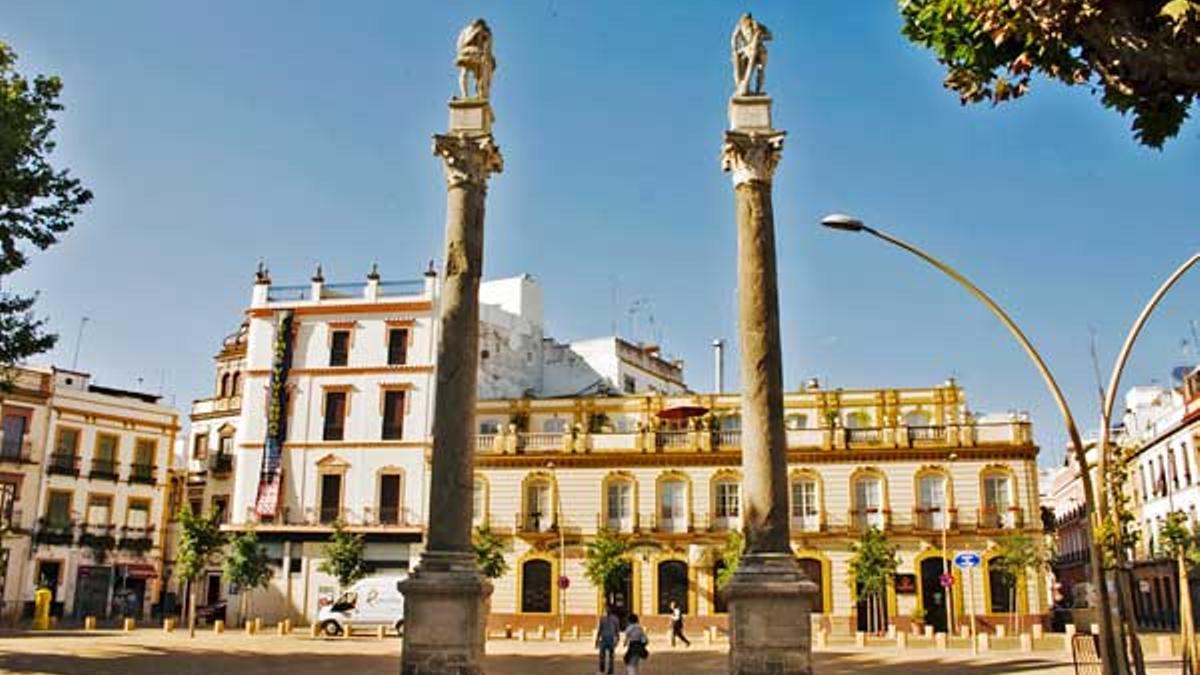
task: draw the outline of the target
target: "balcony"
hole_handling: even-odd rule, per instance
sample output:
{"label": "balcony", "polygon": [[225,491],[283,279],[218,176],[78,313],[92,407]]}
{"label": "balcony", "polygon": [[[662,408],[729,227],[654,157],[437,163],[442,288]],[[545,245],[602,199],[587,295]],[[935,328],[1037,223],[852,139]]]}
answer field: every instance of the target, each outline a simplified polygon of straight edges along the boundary
{"label": "balcony", "polygon": [[818,513],[811,513],[802,515],[792,514],[790,521],[790,528],[792,533],[815,533],[823,531],[825,528]]}
{"label": "balcony", "polygon": [[884,437],[883,428],[844,428],[845,440],[848,445],[877,445],[883,443]]}
{"label": "balcony", "polygon": [[928,443],[943,443],[946,439],[946,430],[945,426],[938,425],[936,426],[913,426],[907,427],[908,437],[910,445],[916,445]]}
{"label": "balcony", "polygon": [[740,448],[741,444],[741,430],[721,430],[714,432],[714,445],[719,448]]}
{"label": "balcony", "polygon": [[71,455],[55,453],[51,455],[47,470],[51,474],[65,475],[79,477],[79,470],[80,458],[75,455]]}
{"label": "balcony", "polygon": [[28,463],[30,459],[32,447],[32,443],[30,439],[26,437],[17,436],[9,437],[0,432],[0,464],[7,463],[15,464]]}
{"label": "balcony", "polygon": [[156,466],[152,464],[132,464],[129,477],[129,483],[153,485],[156,483]]}
{"label": "balcony", "polygon": [[106,525],[90,524],[82,527],[78,542],[79,546],[89,548],[95,550],[110,550],[116,548],[116,528],[110,524]]}
{"label": "balcony", "polygon": [[498,451],[497,442],[497,434],[477,434],[475,448],[477,453],[492,453]]}
{"label": "balcony", "polygon": [[74,543],[75,526],[71,519],[62,517],[46,517],[39,519],[33,542],[37,545],[58,545],[69,546]]}
{"label": "balcony", "polygon": [[534,433],[522,432],[517,434],[517,451],[523,453],[552,452],[562,450],[564,434],[559,432],[546,432]]}
{"label": "balcony", "polygon": [[693,448],[692,432],[684,430],[672,430],[668,431],[656,431],[655,436],[656,449],[668,451],[675,450],[687,450]]}
{"label": "balcony", "polygon": [[939,532],[944,529],[953,530],[957,529],[956,508],[945,511],[938,506],[930,507],[914,507],[912,523],[915,530],[927,532]]}
{"label": "balcony", "polygon": [[616,533],[633,533],[637,531],[639,526],[637,514],[628,514],[623,517],[611,516],[606,517],[604,514],[597,514],[596,521],[596,528],[598,532],[604,530]]}
{"label": "balcony", "polygon": [[225,453],[217,452],[209,455],[207,461],[207,469],[215,476],[223,476],[232,473],[233,469],[233,460],[231,455]]}
{"label": "balcony", "polygon": [[999,507],[979,507],[977,522],[980,530],[997,530],[1014,529],[1023,527],[1022,509],[1014,506],[1005,508]]}
{"label": "balcony", "polygon": [[107,459],[92,459],[91,466],[88,477],[93,480],[101,480],[116,481],[118,477],[118,469],[119,465],[116,461]]}
{"label": "balcony", "polygon": [[364,520],[369,524],[373,524],[385,526],[402,526],[414,524],[415,520],[407,509],[401,506],[383,506],[378,508],[377,513],[369,508],[364,510]]}
{"label": "balcony", "polygon": [[558,523],[552,514],[543,514],[537,511],[533,512],[515,515],[514,531],[523,535],[545,535],[558,533]]}
{"label": "balcony", "polygon": [[650,530],[655,533],[662,534],[686,534],[694,531],[694,523],[692,514],[671,514],[655,513],[652,518],[650,526]]}
{"label": "balcony", "polygon": [[887,530],[891,527],[891,510],[878,508],[868,508],[864,509],[853,509],[848,512],[847,524],[854,532],[862,532],[874,528],[882,531]]}
{"label": "balcony", "polygon": [[120,537],[117,544],[118,548],[136,553],[141,554],[153,547],[154,526],[139,527],[127,526],[120,529]]}
{"label": "balcony", "polygon": [[341,507],[333,506],[321,506],[317,511],[317,523],[323,525],[332,525],[340,521],[345,522],[344,514],[346,515],[344,511]]}

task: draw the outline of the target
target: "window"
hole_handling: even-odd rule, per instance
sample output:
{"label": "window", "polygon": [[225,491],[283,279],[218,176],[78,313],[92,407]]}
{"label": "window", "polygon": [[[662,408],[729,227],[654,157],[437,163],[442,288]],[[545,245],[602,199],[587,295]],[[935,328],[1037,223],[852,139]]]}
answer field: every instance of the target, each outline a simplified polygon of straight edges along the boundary
{"label": "window", "polygon": [[819,510],[817,492],[817,484],[814,478],[802,477],[792,480],[792,498],[791,511],[793,528],[802,531],[816,531],[819,527]]}
{"label": "window", "polygon": [[492,420],[484,420],[479,423],[479,434],[495,434],[499,433],[499,422]]}
{"label": "window", "polygon": [[241,386],[240,373],[236,372],[232,374],[232,382],[230,394],[232,396],[237,396],[241,394]]}
{"label": "window", "polygon": [[792,414],[785,417],[785,428],[788,430],[801,430],[807,428],[807,416],[802,414]]}
{"label": "window", "polygon": [[97,434],[91,469],[91,477],[116,478],[117,460],[118,437],[111,434]]}
{"label": "window", "polygon": [[342,475],[334,473],[321,474],[320,489],[320,499],[319,520],[320,524],[331,524],[339,519],[341,510],[341,497]]}
{"label": "window", "polygon": [[477,526],[483,525],[485,521],[487,506],[486,502],[487,498],[486,491],[487,487],[484,481],[476,478],[473,483],[472,525]]}
{"label": "window", "polygon": [[612,480],[607,485],[605,497],[606,501],[606,526],[610,529],[618,531],[630,531],[632,527],[632,500],[633,484],[627,480]]}
{"label": "window", "polygon": [[563,433],[566,428],[566,421],[561,418],[551,418],[543,422],[543,432],[548,433]]}
{"label": "window", "polygon": [[876,476],[868,475],[856,479],[854,484],[855,509],[854,514],[856,527],[860,529],[874,528],[883,530],[884,524],[882,479]]}
{"label": "window", "polygon": [[99,526],[106,527],[111,524],[112,508],[112,497],[107,495],[89,495],[86,517],[86,523],[90,526]]}
{"label": "window", "polygon": [[390,365],[404,365],[407,361],[408,334],[408,329],[394,329],[388,331],[387,363]]}
{"label": "window", "polygon": [[[128,503],[126,517],[126,527],[136,529],[148,529],[150,525],[150,502],[147,500],[134,500],[130,499]],[[193,504],[196,510],[195,513],[200,513],[200,503]]]}
{"label": "window", "polygon": [[220,398],[224,398],[229,395],[230,387],[230,373],[224,373],[220,379],[219,391],[218,392]]}
{"label": "window", "polygon": [[1178,471],[1176,461],[1175,448],[1168,448],[1167,463],[1167,469],[1172,488],[1172,491],[1176,491],[1180,488]]}
{"label": "window", "polygon": [[688,506],[687,485],[683,480],[675,479],[663,480],[660,486],[659,529],[668,532],[682,532],[687,530],[688,522]]}
{"label": "window", "polygon": [[539,559],[532,559],[524,562],[521,567],[521,611],[525,613],[548,613],[552,611],[552,567],[550,561]]}
{"label": "window", "polygon": [[194,437],[193,448],[193,459],[200,460],[206,460],[208,453],[208,433],[199,433]]}
{"label": "window", "polygon": [[346,330],[334,330],[331,335],[330,348],[329,365],[333,367],[340,366],[346,366],[348,362],[350,331]]}
{"label": "window", "polygon": [[384,405],[382,425],[382,440],[397,440],[403,438],[405,392],[401,390],[386,390],[384,394]]}
{"label": "window", "polygon": [[989,612],[994,614],[1015,612],[1015,596],[1017,587],[1015,578],[1003,570],[1004,559],[1000,557],[990,559],[988,563],[988,578],[990,602]]}
{"label": "window", "polygon": [[1011,490],[1009,476],[1002,474],[989,474],[984,476],[984,505],[981,517],[984,527],[996,528],[1012,526],[1011,501]]}
{"label": "window", "polygon": [[228,522],[229,511],[228,506],[229,496],[213,496],[211,502],[211,510],[216,516],[216,521],[223,524]]}
{"label": "window", "polygon": [[68,492],[52,491],[49,494],[46,516],[46,523],[49,527],[62,529],[71,526],[71,511],[72,493]]}
{"label": "window", "polygon": [[157,449],[157,442],[152,439],[138,439],[135,446],[134,461],[131,467],[130,482],[153,483],[155,479],[155,456]]}
{"label": "window", "polygon": [[2,429],[2,442],[0,442],[0,458],[22,458],[25,440],[30,424],[30,412],[10,412],[7,407],[3,416]]}
{"label": "window", "polygon": [[[0,480],[0,532],[3,532],[16,525],[13,522],[14,508],[18,497],[17,484],[14,482]],[[3,568],[0,568],[0,576],[3,576]]]}
{"label": "window", "polygon": [[204,513],[202,498],[198,497],[194,497],[189,500],[189,510],[194,514],[199,515]]}
{"label": "window", "polygon": [[344,421],[346,410],[346,391],[327,391],[325,399],[324,421],[323,432],[323,440],[330,441],[344,440]]}
{"label": "window", "polygon": [[402,522],[402,476],[398,474],[386,474],[381,476],[380,483],[379,510],[379,521],[383,524],[398,524]]}
{"label": "window", "polygon": [[918,528],[928,530],[940,530],[948,525],[946,501],[947,484],[948,478],[944,475],[925,475],[920,478],[918,487],[919,491],[918,522]]}
{"label": "window", "polygon": [[526,531],[542,532],[551,529],[553,522],[553,508],[551,502],[551,487],[549,482],[545,480],[536,480],[527,484],[525,489],[524,518]]}
{"label": "window", "polygon": [[80,437],[80,433],[79,429],[61,428],[58,431],[57,441],[53,461],[57,465],[64,463],[69,467],[73,467],[75,459],[77,455]]}
{"label": "window", "polygon": [[636,392],[636,382],[634,378],[625,374],[622,381],[623,383],[623,391],[627,394],[631,394]]}
{"label": "window", "polygon": [[[730,480],[723,480],[716,483],[715,488],[715,515],[719,520],[734,521],[739,518],[740,510],[739,490],[740,486],[738,482]],[[733,525],[726,521],[725,525]]]}
{"label": "window", "polygon": [[226,433],[222,433],[219,439],[219,454],[223,456],[231,456],[233,449],[233,432]]}

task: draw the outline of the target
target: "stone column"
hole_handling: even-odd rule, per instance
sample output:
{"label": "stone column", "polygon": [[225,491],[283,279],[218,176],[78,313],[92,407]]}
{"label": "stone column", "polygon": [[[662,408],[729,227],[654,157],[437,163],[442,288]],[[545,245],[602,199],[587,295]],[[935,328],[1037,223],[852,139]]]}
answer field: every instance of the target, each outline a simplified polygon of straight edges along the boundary
{"label": "stone column", "polygon": [[722,154],[723,168],[732,174],[735,193],[738,240],[739,341],[742,388],[742,423],[743,515],[747,546],[737,571],[725,590],[730,612],[729,672],[733,675],[807,675],[812,672],[810,610],[817,587],[802,574],[794,558],[790,543],[785,426],[783,422],[783,391],[773,214],[771,195],[773,173],[781,155],[784,132],[771,128],[771,98],[759,94],[734,97],[730,103],[730,130],[726,132]]}
{"label": "stone column", "polygon": [[491,134],[492,111],[486,98],[478,97],[450,101],[450,132],[434,136],[434,154],[442,158],[447,185],[446,257],[440,304],[441,337],[437,357],[429,510],[426,549],[411,576],[400,584],[406,606],[401,675],[469,675],[482,672],[488,601],[493,587],[478,573],[471,538],[475,415],[478,362],[479,305],[478,296],[482,265],[486,187],[490,174],[502,170],[502,158]]}

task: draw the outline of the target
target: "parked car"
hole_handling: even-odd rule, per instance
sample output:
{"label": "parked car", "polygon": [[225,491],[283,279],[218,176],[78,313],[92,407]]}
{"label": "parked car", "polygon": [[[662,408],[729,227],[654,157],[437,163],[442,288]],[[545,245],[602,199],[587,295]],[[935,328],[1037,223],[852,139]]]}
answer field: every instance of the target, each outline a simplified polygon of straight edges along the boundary
{"label": "parked car", "polygon": [[394,628],[398,634],[402,633],[404,618],[404,603],[402,594],[398,591],[398,583],[406,577],[400,576],[379,576],[362,579],[340,595],[330,604],[321,607],[318,614],[318,624],[326,635],[337,636],[352,628],[385,626]]}
{"label": "parked car", "polygon": [[217,620],[226,621],[227,602],[223,601],[204,606],[197,607],[196,612],[197,623],[202,621],[206,624],[211,624]]}

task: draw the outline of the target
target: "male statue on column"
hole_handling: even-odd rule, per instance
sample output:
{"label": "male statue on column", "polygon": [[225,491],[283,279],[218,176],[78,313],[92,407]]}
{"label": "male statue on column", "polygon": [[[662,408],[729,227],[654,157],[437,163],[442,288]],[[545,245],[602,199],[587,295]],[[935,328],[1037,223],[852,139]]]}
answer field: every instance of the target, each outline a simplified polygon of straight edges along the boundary
{"label": "male statue on column", "polygon": [[[474,447],[473,435],[478,363],[479,287],[482,267],[486,189],[489,176],[502,170],[502,158],[491,134],[492,112],[488,98],[494,62],[491,31],[483,20],[476,20],[460,33],[455,64],[461,68],[460,97],[450,101],[450,130],[434,136],[434,154],[442,159],[447,186],[446,249],[439,304],[441,330],[437,356],[427,546],[414,573],[399,585],[407,603],[402,658],[402,675],[476,675],[482,673],[488,600],[493,588],[477,571],[471,536]],[[467,87],[468,74],[473,75],[477,84],[472,96]]]}
{"label": "male statue on column", "polygon": [[800,572],[791,549],[788,513],[786,437],[783,419],[783,391],[772,195],[772,179],[783,148],[784,132],[771,127],[771,100],[761,88],[765,77],[767,29],[747,14],[741,17],[732,38],[735,90],[729,104],[730,130],[726,132],[721,156],[724,170],[731,173],[734,185],[738,241],[739,344],[742,385],[742,462],[746,548],[734,577],[724,590],[729,605],[730,625],[729,672],[733,675],[809,675],[811,671],[811,623],[809,614],[816,587]]}

